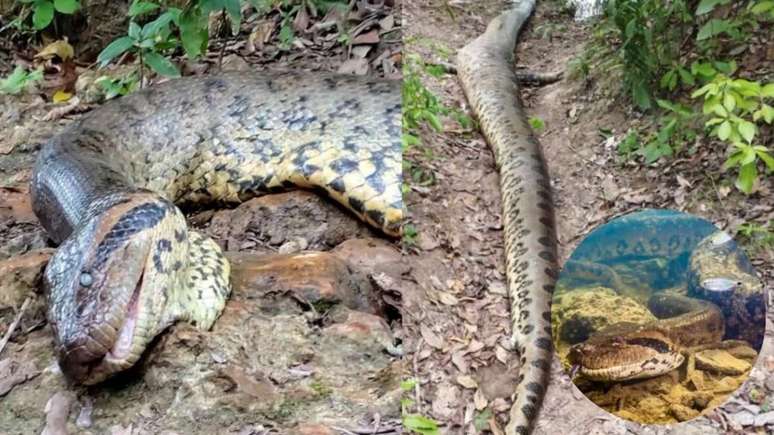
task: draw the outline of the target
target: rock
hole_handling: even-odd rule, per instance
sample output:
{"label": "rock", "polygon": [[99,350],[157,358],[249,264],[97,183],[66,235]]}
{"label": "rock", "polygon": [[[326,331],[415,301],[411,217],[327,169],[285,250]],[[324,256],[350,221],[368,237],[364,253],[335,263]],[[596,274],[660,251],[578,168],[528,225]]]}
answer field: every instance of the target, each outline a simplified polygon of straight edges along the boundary
{"label": "rock", "polygon": [[343,309],[333,310],[329,317],[335,323],[323,329],[323,334],[332,338],[335,343],[344,338],[359,344],[365,350],[367,349],[373,352],[378,352],[385,350],[391,353],[395,351],[394,340],[392,332],[384,319],[375,315],[347,309]]}
{"label": "rock", "polygon": [[235,292],[241,292],[255,297],[260,296],[268,303],[272,299],[268,296],[290,294],[304,304],[315,306],[317,311],[325,311],[326,306],[340,303],[350,308],[373,313],[381,311],[377,298],[373,293],[373,287],[365,276],[334,255],[324,252],[307,251],[299,254],[261,256],[256,254],[227,252],[232,268],[232,282]]}
{"label": "rock", "polygon": [[0,260],[4,260],[36,250],[42,249],[47,247],[47,237],[42,228],[36,224],[21,224],[17,223],[10,226],[6,226],[0,222],[0,240],[4,241],[0,249]]}
{"label": "rock", "polygon": [[724,350],[709,349],[699,352],[695,354],[696,362],[696,368],[733,376],[744,374],[751,368],[751,364],[746,361],[740,359],[733,356],[728,352]]}
{"label": "rock", "polygon": [[410,268],[404,261],[403,257],[399,250],[391,243],[381,239],[373,238],[358,238],[348,240],[340,244],[333,249],[331,253],[368,274],[373,275],[380,273],[385,273],[395,279],[399,279],[401,275],[408,272]]}
{"label": "rock", "polygon": [[[299,238],[306,239],[309,250],[328,250],[347,239],[355,237],[367,237],[374,234],[372,230],[335,204],[311,192],[300,190],[277,194],[267,195],[252,199],[231,210],[223,210],[216,212],[206,232],[220,242],[221,246],[230,251],[249,250],[268,253],[287,242]],[[252,246],[243,247],[245,241],[252,242]]]}
{"label": "rock", "polygon": [[39,221],[32,210],[29,193],[22,189],[15,189],[0,187],[0,219],[10,219],[18,223],[35,223]]}
{"label": "rock", "polygon": [[670,411],[675,418],[679,421],[686,421],[692,419],[696,417],[700,414],[697,410],[678,404],[670,404]]}
{"label": "rock", "polygon": [[10,307],[18,308],[23,302],[26,297],[32,294],[37,293],[40,288],[42,274],[48,261],[53,254],[54,249],[43,249],[2,261],[0,261],[0,310]]}
{"label": "rock", "polygon": [[561,356],[567,352],[567,346],[584,341],[593,333],[613,324],[621,322],[645,323],[656,319],[649,310],[632,298],[617,295],[613,290],[602,287],[590,287],[563,293],[557,293],[554,297],[552,311],[552,325],[554,336],[559,338],[557,350]]}

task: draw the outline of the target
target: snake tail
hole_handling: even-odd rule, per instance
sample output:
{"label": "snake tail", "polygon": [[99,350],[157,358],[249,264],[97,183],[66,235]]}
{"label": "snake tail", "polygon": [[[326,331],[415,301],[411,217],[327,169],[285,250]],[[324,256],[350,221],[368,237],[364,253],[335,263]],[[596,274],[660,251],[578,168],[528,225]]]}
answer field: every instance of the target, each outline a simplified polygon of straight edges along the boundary
{"label": "snake tail", "polygon": [[518,80],[513,68],[513,54],[520,29],[534,10],[535,0],[517,2],[492,21],[484,33],[461,49],[457,58],[458,74],[465,94],[494,155],[500,176],[508,290],[511,300],[513,343],[520,355],[521,367],[506,434],[528,434],[541,405],[551,364],[552,350],[550,319],[550,304],[558,272],[553,207],[550,182],[539,144],[530,129],[519,99]]}

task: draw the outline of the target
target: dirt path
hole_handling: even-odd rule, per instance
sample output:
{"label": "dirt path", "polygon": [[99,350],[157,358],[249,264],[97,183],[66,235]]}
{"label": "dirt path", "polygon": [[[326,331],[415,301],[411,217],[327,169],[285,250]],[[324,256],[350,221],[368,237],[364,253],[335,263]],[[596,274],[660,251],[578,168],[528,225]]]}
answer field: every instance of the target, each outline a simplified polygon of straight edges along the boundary
{"label": "dirt path", "polygon": [[[416,245],[410,249],[414,290],[404,293],[407,361],[410,374],[417,382],[413,397],[417,402],[410,411],[427,415],[442,423],[444,433],[474,433],[488,428],[496,433],[502,428],[519,368],[515,353],[509,350],[509,315],[505,287],[498,179],[490,153],[481,137],[449,121],[443,134],[423,130],[422,146],[407,152],[411,174],[424,174],[422,179],[435,179],[431,185],[413,184],[407,202],[417,232]],[[774,201],[759,196],[747,197],[717,188],[719,181],[705,174],[719,174],[720,158],[705,151],[652,168],[617,163],[613,140],[606,141],[599,131],[608,128],[618,140],[638,117],[623,102],[612,100],[593,82],[565,80],[542,88],[521,88],[529,116],[540,118],[546,126],[539,134],[554,186],[561,259],[565,260],[583,235],[610,218],[643,207],[673,208],[703,216],[730,230],[746,220],[765,222],[773,217]],[[404,51],[418,54],[428,63],[452,63],[455,51],[482,31],[504,2],[467,3],[448,12],[443,1],[427,0],[406,4]],[[566,69],[569,61],[581,53],[590,29],[576,23],[556,2],[542,1],[524,33],[517,49],[517,64],[531,71],[552,72]],[[591,403],[573,387],[555,360],[547,395],[535,433],[655,433],[650,429],[612,417]],[[723,407],[703,418],[655,431],[659,433],[721,433],[727,430],[741,430],[751,415],[763,414],[756,394],[774,389],[774,350],[769,329],[763,352],[746,385]],[[422,80],[447,106],[467,109],[462,92],[454,75],[445,75],[437,79],[426,73]],[[752,257],[761,274],[771,282],[771,252],[753,252]]]}

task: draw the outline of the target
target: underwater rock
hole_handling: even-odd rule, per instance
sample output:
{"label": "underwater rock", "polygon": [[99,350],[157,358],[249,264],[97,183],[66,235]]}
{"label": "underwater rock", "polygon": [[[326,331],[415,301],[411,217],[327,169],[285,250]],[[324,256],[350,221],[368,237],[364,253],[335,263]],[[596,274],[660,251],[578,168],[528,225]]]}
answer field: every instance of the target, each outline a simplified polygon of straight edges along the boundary
{"label": "underwater rock", "polygon": [[559,338],[560,343],[571,345],[584,341],[593,333],[615,323],[625,322],[636,323],[644,323],[656,320],[649,310],[632,298],[618,295],[613,290],[602,287],[590,287],[571,291],[563,294],[557,295],[554,299],[552,313],[552,325],[554,336]]}
{"label": "underwater rock", "polygon": [[685,421],[690,420],[700,415],[699,411],[684,405],[678,404],[672,404],[669,408],[672,415],[679,421]]}
{"label": "underwater rock", "polygon": [[746,361],[735,357],[725,350],[710,349],[696,353],[696,367],[703,370],[706,370],[721,374],[732,375],[732,376],[744,374],[751,368],[751,364]]}

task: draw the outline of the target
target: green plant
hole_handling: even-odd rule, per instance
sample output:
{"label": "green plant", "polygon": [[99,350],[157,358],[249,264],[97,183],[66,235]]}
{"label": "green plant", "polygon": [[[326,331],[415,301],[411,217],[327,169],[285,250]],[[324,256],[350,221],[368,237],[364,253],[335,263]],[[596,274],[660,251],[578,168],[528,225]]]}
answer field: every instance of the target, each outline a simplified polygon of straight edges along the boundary
{"label": "green plant", "polygon": [[433,419],[417,414],[410,414],[402,416],[402,423],[404,428],[416,433],[423,435],[436,435],[440,434],[438,427],[438,423]]}
{"label": "green plant", "polygon": [[43,77],[43,72],[42,68],[30,71],[21,66],[17,66],[11,74],[4,79],[0,80],[0,94],[17,94],[26,89],[35,82],[41,80]]}
{"label": "green plant", "polygon": [[703,98],[703,113],[709,117],[704,126],[711,128],[710,134],[731,145],[731,154],[724,164],[725,169],[738,168],[738,174],[735,185],[741,192],[750,193],[759,174],[759,165],[762,163],[767,173],[774,172],[774,158],[768,148],[756,142],[758,123],[772,124],[774,120],[774,108],[767,102],[774,98],[774,83],[762,84],[743,79],[735,79],[719,72],[711,81],[692,93],[692,98]]}
{"label": "green plant", "polygon": [[532,129],[537,133],[539,133],[545,129],[545,123],[541,118],[535,117],[531,117],[527,120]]}
{"label": "green plant", "polygon": [[81,7],[79,0],[19,0],[19,2],[29,6],[32,11],[32,22],[34,29],[39,30],[46,28],[53,20],[56,12],[69,15],[74,13]]}
{"label": "green plant", "polygon": [[657,78],[662,76],[665,70],[675,65],[686,30],[685,24],[691,21],[691,15],[684,0],[677,0],[666,2],[659,0],[610,0],[607,4],[605,11],[607,17],[614,25],[621,42],[618,52],[623,66],[623,84],[626,91],[637,105],[644,110],[652,107],[654,85]]}
{"label": "green plant", "polygon": [[108,100],[120,96],[126,95],[137,89],[139,82],[139,80],[136,74],[133,73],[123,77],[117,77],[101,76],[95,81],[102,89],[106,100]]}
{"label": "green plant", "polygon": [[741,239],[755,251],[756,250],[770,248],[774,247],[774,221],[770,221],[764,224],[759,224],[751,222],[741,224],[737,229],[737,235],[741,237]]}
{"label": "green plant", "polygon": [[416,240],[418,233],[415,227],[411,224],[405,224],[403,227],[403,233],[402,240],[406,245],[411,246],[416,245]]}

